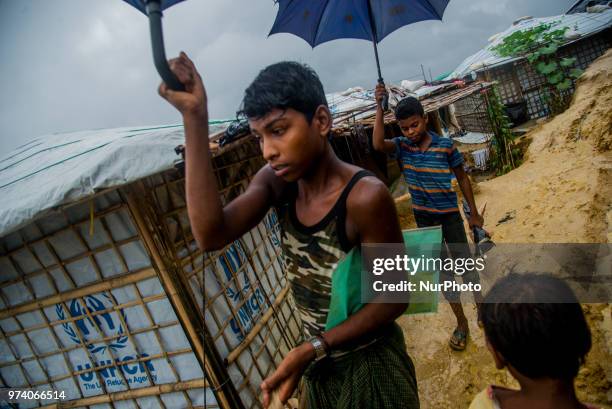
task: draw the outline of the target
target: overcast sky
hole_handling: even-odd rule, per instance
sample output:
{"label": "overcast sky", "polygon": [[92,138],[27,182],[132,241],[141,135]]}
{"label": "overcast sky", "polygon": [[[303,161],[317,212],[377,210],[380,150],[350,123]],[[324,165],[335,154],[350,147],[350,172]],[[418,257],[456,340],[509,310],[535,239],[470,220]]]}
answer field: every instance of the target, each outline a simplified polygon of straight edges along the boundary
{"label": "overcast sky", "polygon": [[[0,158],[34,137],[50,133],[89,129],[179,123],[180,115],[156,94],[159,79],[152,63],[147,20],[144,15],[120,0],[0,0]],[[186,0],[164,12],[166,50],[169,57],[183,50],[195,60],[207,87],[210,118],[232,118],[239,106],[243,91],[259,70],[271,63],[283,60],[295,60],[308,63],[317,71],[327,92],[339,91],[354,86],[374,87],[377,77],[371,44],[358,40],[337,40],[311,49],[305,41],[288,34],[279,34],[266,38],[278,9],[272,0]],[[465,58],[483,47],[491,35],[507,28],[517,18],[528,14],[537,17],[562,14],[575,0],[451,0],[441,21],[427,21],[401,28],[383,40],[379,47],[383,76],[388,83],[421,75],[420,63],[435,76],[453,69]]]}

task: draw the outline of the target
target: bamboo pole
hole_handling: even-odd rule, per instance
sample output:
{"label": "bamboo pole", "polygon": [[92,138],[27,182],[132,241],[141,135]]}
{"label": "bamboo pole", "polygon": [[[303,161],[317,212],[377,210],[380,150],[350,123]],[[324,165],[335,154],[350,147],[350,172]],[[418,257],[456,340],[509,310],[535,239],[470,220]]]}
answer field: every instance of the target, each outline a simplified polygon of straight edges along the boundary
{"label": "bamboo pole", "polygon": [[209,387],[204,378],[188,381],[159,385],[100,395],[64,402],[43,406],[39,409],[62,409],[82,407],[93,405],[123,401],[129,399],[135,399],[153,396],[158,396],[162,394],[185,391],[192,389],[199,389]]}
{"label": "bamboo pole", "polygon": [[[139,207],[136,202],[134,193],[130,192],[128,195],[128,205],[145,244],[152,257],[154,264],[160,275],[168,297],[177,310],[178,315],[184,319],[187,317],[187,311],[181,299],[180,301],[178,290],[170,278],[163,259],[160,254],[155,242],[150,234]],[[190,320],[185,320],[185,326],[190,336],[197,338],[198,331],[194,328]],[[201,343],[195,343],[196,355],[202,363],[204,354]]]}
{"label": "bamboo pole", "polygon": [[[165,294],[157,294],[148,297],[144,297],[141,301],[137,300],[131,301],[107,308],[91,312],[92,317],[110,312],[115,312],[136,306],[142,306],[142,305],[150,302],[162,300],[167,298]],[[45,324],[32,325],[26,329],[7,332],[5,334],[6,337],[10,337],[41,329],[48,328],[49,326]],[[74,317],[62,319],[54,320],[52,326],[60,325],[66,323],[71,323],[75,321]],[[161,328],[167,326],[167,322],[163,324],[158,324],[146,328],[150,329]],[[119,336],[110,336],[99,339],[101,341],[110,340]],[[0,364],[0,368],[7,365],[8,364]],[[133,333],[137,333],[141,330],[134,330]],[[174,325],[179,321],[173,321]],[[37,355],[41,357],[45,355]]]}
{"label": "bamboo pole", "polygon": [[[49,271],[62,267],[76,261],[79,261],[86,257],[95,256],[95,255],[110,249],[114,246],[120,246],[137,241],[138,237],[134,236],[111,243],[105,244],[93,250],[89,250],[65,259],[58,259],[58,261],[31,272],[22,274],[15,278],[2,282],[3,287],[30,279],[38,275],[49,273]],[[34,255],[29,242],[28,245],[21,246],[18,250],[23,251],[24,249]],[[48,242],[53,236],[51,235],[35,241],[32,243]],[[71,231],[73,226],[67,228],[60,231],[61,232]],[[4,255],[9,257],[12,255]]]}
{"label": "bamboo pole", "polygon": [[39,300],[35,300],[6,309],[0,311],[0,320],[16,315],[44,308],[56,304],[91,294],[110,290],[119,287],[135,283],[142,280],[156,276],[156,271],[152,268],[146,268],[139,271],[119,276],[108,280],[50,296]]}
{"label": "bamboo pole", "polygon": [[268,309],[265,314],[261,317],[237,348],[230,353],[226,359],[226,364],[228,366],[236,360],[240,355],[250,344],[263,328],[265,325],[273,315],[275,310],[282,302],[285,298],[289,289],[288,284],[279,294],[275,300],[271,308]]}
{"label": "bamboo pole", "polygon": [[215,364],[208,359],[208,354],[215,353],[214,344],[208,346],[205,356],[204,344],[207,338],[203,332],[201,338],[192,321],[193,314],[188,311],[181,297],[175,281],[171,276],[161,255],[154,239],[150,232],[138,202],[137,197],[145,198],[145,191],[142,182],[137,186],[133,185],[128,188],[127,195],[128,207],[132,215],[146,247],[150,253],[161,279],[163,285],[182,325],[186,331],[191,344],[202,367],[216,389],[215,394],[219,404],[223,407],[229,409],[239,409],[243,407],[236,391],[228,388],[233,389],[233,385],[225,380],[218,379],[220,371],[225,371],[224,378],[229,379],[229,376],[220,363]]}
{"label": "bamboo pole", "polygon": [[[75,350],[82,349],[82,345],[77,345],[73,347],[61,348],[44,353],[41,353],[18,359],[0,364],[0,368],[8,367],[14,364],[19,364],[44,359],[59,353],[68,353]],[[154,325],[149,327],[146,327],[131,331],[131,335],[135,335],[165,328],[180,324],[178,321],[171,321],[167,323]],[[105,342],[117,338],[117,335],[98,338],[95,342]],[[21,330],[20,333],[26,332],[26,330]],[[55,323],[50,325],[55,326]],[[64,377],[60,379],[66,379]]]}
{"label": "bamboo pole", "polygon": [[[28,241],[27,245],[32,246],[43,242],[54,236],[62,233],[72,229],[71,225],[69,223],[67,226],[60,229],[48,235],[41,232],[41,237],[34,240]],[[124,206],[121,204],[116,204],[98,212],[93,219],[97,220],[108,214],[109,214],[121,209]],[[5,256],[10,256],[14,255],[18,253],[22,250],[26,248],[26,245],[21,245],[2,255]],[[89,220],[85,220],[80,222],[74,223],[74,226],[79,226],[82,224],[89,223]],[[83,200],[70,205],[65,208],[69,208],[77,205],[83,202]],[[88,197],[88,199],[97,197],[99,195],[97,193],[96,195]],[[3,281],[3,285],[7,284]]]}

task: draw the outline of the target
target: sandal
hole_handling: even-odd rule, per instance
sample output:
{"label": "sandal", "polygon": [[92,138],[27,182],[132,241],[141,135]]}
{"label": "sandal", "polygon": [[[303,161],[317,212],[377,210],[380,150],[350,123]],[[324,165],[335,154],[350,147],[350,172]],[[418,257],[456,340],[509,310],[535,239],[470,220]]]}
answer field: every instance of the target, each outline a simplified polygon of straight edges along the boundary
{"label": "sandal", "polygon": [[466,349],[468,335],[467,331],[461,330],[457,328],[453,333],[449,341],[449,346],[454,350],[458,351],[462,351]]}

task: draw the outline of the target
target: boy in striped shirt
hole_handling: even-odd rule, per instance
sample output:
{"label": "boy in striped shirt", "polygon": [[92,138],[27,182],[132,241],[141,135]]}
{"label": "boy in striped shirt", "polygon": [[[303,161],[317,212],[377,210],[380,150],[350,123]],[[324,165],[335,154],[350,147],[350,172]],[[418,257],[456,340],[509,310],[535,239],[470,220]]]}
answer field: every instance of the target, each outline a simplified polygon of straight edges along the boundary
{"label": "boy in striped shirt", "polygon": [[[418,227],[441,226],[444,239],[452,258],[470,258],[471,254],[457,200],[457,196],[451,185],[452,173],[456,177],[462,192],[469,205],[471,212],[468,222],[471,229],[475,226],[482,227],[484,221],[477,208],[469,179],[463,168],[463,159],[450,138],[443,138],[427,129],[427,118],[419,101],[413,97],[408,97],[399,102],[394,112],[403,136],[385,140],[384,135],[384,113],[381,106],[382,99],[386,92],[384,85],[377,85],[376,90],[377,109],[373,135],[373,145],[376,150],[396,155],[401,165],[401,169],[410,191],[414,216]],[[451,348],[458,350],[465,349],[469,330],[467,321],[460,300],[460,294],[456,292],[444,292],[457,320],[457,326],[449,341]],[[464,282],[479,283],[477,271],[470,271],[463,275]],[[455,280],[453,274],[441,270],[441,281]],[[481,301],[480,293],[474,292],[476,303]]]}

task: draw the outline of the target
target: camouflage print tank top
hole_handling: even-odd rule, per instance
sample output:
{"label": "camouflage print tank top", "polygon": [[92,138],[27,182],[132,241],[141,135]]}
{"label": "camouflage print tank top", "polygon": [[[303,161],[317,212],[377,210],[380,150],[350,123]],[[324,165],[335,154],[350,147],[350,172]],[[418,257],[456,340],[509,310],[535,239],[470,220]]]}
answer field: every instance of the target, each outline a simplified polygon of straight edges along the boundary
{"label": "camouflage print tank top", "polygon": [[332,275],[338,264],[351,249],[346,236],[346,200],[351,190],[358,180],[366,176],[373,176],[372,173],[363,170],[356,173],[345,187],[334,206],[324,218],[313,226],[305,226],[300,223],[296,215],[295,202],[297,195],[297,183],[288,186],[283,199],[277,206],[281,233],[283,255],[288,277],[297,308],[300,314],[303,326],[303,333],[306,339],[324,332],[330,303]]}

